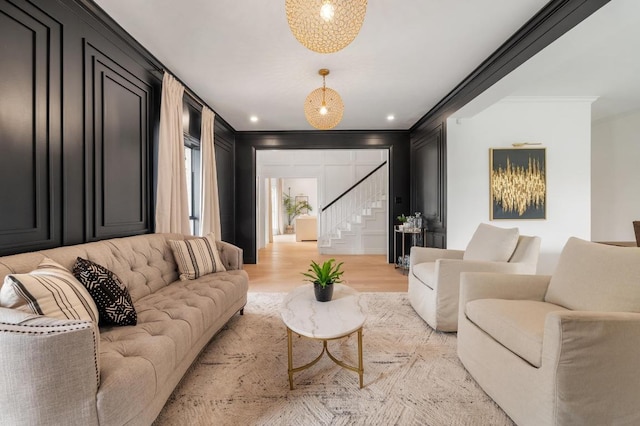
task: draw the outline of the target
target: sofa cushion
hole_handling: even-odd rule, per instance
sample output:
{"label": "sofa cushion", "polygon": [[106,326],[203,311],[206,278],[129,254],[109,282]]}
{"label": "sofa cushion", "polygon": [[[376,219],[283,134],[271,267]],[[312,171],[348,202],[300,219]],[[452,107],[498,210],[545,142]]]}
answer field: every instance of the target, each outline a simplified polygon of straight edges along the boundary
{"label": "sofa cushion", "polygon": [[98,323],[98,310],[90,295],[78,280],[65,268],[49,258],[44,258],[36,269],[26,274],[10,274],[5,277],[4,283],[0,291],[0,306],[14,308],[26,312],[62,319],[89,320]]}
{"label": "sofa cushion", "polygon": [[412,272],[415,277],[426,286],[433,290],[435,285],[435,262],[425,262],[414,265],[412,268]]}
{"label": "sofa cushion", "polygon": [[465,313],[468,319],[502,345],[536,367],[541,367],[542,345],[546,315],[550,312],[567,310],[562,307],[554,304],[537,301],[525,300],[479,299],[468,302],[465,307]]}
{"label": "sofa cushion", "polygon": [[214,272],[221,272],[226,270],[223,265],[218,252],[215,240],[214,234],[210,233],[205,237],[179,241],[173,240],[169,241],[171,247],[180,273],[180,280],[192,280],[204,275]]}
{"label": "sofa cushion", "polygon": [[519,235],[519,229],[515,228],[505,229],[482,223],[481,222],[468,244],[463,256],[464,260],[494,261],[503,262],[508,262],[512,255],[518,243]]}
{"label": "sofa cushion", "polygon": [[116,275],[106,268],[92,261],[78,257],[73,268],[73,274],[87,289],[92,297],[97,306],[99,314],[99,325],[117,325],[122,326],[131,325],[135,325],[137,321],[137,315],[129,293]]}
{"label": "sofa cushion", "polygon": [[566,244],[561,254],[555,271],[552,277],[545,297],[545,301],[563,306],[572,310],[633,312],[640,313],[640,248],[617,247],[585,241],[577,238],[570,238]]}

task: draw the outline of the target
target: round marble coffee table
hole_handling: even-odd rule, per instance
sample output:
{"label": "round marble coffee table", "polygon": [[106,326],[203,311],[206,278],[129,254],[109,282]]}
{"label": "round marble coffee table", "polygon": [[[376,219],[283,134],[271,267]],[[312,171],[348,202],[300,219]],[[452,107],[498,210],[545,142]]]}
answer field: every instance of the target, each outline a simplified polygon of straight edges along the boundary
{"label": "round marble coffee table", "polygon": [[[288,370],[290,389],[293,389],[293,374],[310,367],[319,361],[325,352],[337,364],[342,367],[358,373],[360,381],[360,388],[363,388],[363,372],[362,330],[366,315],[366,304],[357,291],[345,285],[339,284],[334,284],[333,299],[328,302],[319,302],[315,300],[313,285],[309,284],[297,288],[290,292],[284,299],[281,311],[281,317],[287,329],[288,343]],[[292,337],[293,333],[312,339],[321,340],[323,344],[322,352],[312,361],[300,367],[293,367],[293,358]],[[328,350],[327,341],[345,337],[357,332],[358,336],[358,366],[351,366],[335,358]]]}

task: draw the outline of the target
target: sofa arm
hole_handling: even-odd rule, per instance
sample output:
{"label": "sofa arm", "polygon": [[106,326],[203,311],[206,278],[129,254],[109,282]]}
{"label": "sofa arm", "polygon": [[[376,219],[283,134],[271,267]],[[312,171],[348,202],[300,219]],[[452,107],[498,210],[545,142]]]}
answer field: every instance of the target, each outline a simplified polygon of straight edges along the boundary
{"label": "sofa arm", "polygon": [[495,299],[528,300],[543,301],[551,278],[549,275],[531,275],[509,274],[478,272],[462,272],[460,278],[460,306],[464,306],[468,302],[474,300],[491,298]]}
{"label": "sofa arm", "polygon": [[463,250],[456,250],[432,248],[413,246],[410,251],[410,268],[419,263],[434,262],[438,259],[462,259],[464,252]]}
{"label": "sofa arm", "polygon": [[74,424],[81,425],[98,425],[96,397],[99,384],[98,331],[91,321],[61,320],[29,314],[6,308],[0,308],[0,415],[3,424],[22,425]]}
{"label": "sofa arm", "polygon": [[473,261],[458,259],[437,259],[435,263],[433,286],[435,296],[437,299],[438,313],[441,318],[448,318],[457,319],[459,314],[459,299],[461,274],[464,272],[483,272],[506,273],[516,273],[520,272],[520,266],[517,264],[511,264],[507,262]]}
{"label": "sofa arm", "polygon": [[640,345],[640,313],[608,312],[559,311],[549,313],[546,318],[543,342],[543,354],[542,365],[552,375],[557,403],[557,424],[610,424],[618,422],[622,424],[640,424],[640,412],[637,408],[637,400],[640,393],[640,371],[637,352]]}
{"label": "sofa arm", "polygon": [[221,260],[223,264],[227,270],[241,270],[243,267],[243,250],[233,244],[221,241],[216,241],[217,246]]}

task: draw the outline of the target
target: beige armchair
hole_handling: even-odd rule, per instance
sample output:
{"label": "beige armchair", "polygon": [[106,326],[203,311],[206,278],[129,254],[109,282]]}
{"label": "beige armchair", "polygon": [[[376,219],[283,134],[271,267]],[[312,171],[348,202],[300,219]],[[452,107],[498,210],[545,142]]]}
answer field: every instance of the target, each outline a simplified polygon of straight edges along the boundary
{"label": "beige armchair", "polygon": [[408,298],[415,311],[433,328],[440,331],[451,332],[456,331],[458,325],[459,281],[461,272],[491,272],[517,274],[535,274],[539,255],[540,237],[520,236],[517,228],[507,229],[481,224],[476,231],[465,251],[417,247],[411,247],[410,266],[408,277]]}
{"label": "beige armchair", "polygon": [[479,273],[461,274],[461,284],[458,337],[458,356],[466,368],[482,388],[519,426],[570,425],[640,425],[638,402],[640,395],[640,259],[640,249],[609,246],[571,238],[564,248],[553,276],[532,276]]}

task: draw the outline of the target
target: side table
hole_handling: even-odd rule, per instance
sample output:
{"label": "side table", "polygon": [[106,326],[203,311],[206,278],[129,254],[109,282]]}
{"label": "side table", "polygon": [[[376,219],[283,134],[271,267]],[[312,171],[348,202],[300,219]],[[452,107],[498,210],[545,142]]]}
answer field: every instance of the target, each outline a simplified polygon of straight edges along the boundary
{"label": "side table", "polygon": [[[394,260],[396,268],[400,268],[404,271],[409,269],[409,265],[404,263],[405,255],[405,235],[409,234],[409,235],[413,236],[418,235],[422,235],[422,246],[425,246],[426,242],[426,228],[406,228],[396,225],[394,228]],[[397,252],[397,245],[398,235],[401,235],[401,257],[402,261],[398,263]]]}

